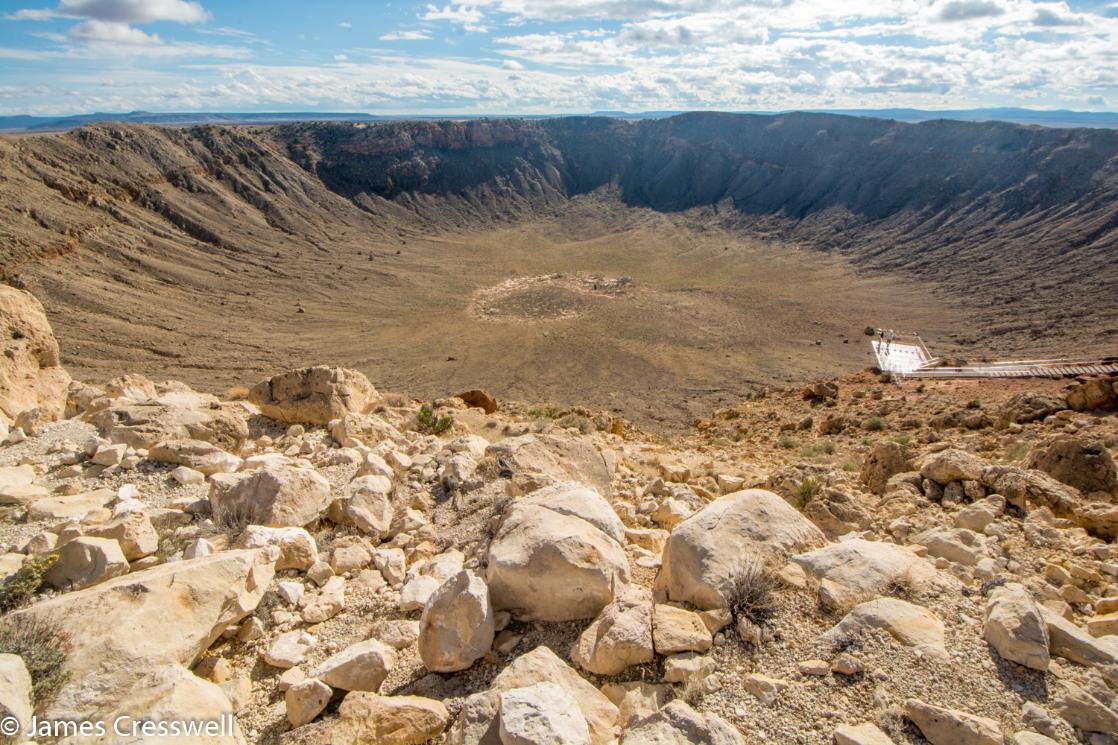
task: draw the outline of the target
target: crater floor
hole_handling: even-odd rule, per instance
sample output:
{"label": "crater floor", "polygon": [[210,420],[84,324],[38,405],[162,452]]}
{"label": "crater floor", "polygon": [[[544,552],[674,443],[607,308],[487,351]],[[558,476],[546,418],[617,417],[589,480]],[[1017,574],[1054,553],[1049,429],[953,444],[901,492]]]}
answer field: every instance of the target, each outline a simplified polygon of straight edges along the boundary
{"label": "crater floor", "polygon": [[858,272],[838,256],[782,244],[760,242],[703,222],[701,217],[628,208],[601,195],[573,199],[547,216],[494,229],[450,230],[393,244],[341,226],[319,252],[279,246],[266,263],[227,252],[216,260],[211,251],[163,257],[174,274],[130,267],[128,256],[82,251],[24,274],[46,304],[70,369],[83,379],[108,379],[129,368],[156,378],[172,377],[211,391],[302,364],[335,364],[359,368],[383,387],[433,397],[481,386],[504,398],[611,409],[649,428],[675,428],[761,385],[838,374],[873,363],[861,330],[869,324],[920,331],[938,353],[951,352],[948,334],[968,327],[964,307],[928,283]]}

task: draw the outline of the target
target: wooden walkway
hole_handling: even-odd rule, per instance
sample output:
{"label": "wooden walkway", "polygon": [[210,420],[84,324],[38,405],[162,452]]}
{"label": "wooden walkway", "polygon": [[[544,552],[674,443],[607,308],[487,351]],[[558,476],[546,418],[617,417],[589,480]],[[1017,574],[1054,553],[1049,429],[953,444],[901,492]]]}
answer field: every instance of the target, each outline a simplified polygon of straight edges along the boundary
{"label": "wooden walkway", "polygon": [[1016,378],[1029,377],[1058,378],[1091,375],[1118,374],[1118,357],[1099,359],[1055,359],[1004,361],[965,366],[943,366],[940,359],[932,356],[918,335],[914,333],[897,334],[893,332],[879,330],[871,342],[880,369],[904,378]]}

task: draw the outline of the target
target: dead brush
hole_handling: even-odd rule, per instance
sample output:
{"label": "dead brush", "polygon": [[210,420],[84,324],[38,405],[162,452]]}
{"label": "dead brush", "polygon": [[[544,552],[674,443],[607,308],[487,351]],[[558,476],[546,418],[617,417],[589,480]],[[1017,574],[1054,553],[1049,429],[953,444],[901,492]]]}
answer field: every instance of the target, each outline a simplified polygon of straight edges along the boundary
{"label": "dead brush", "polygon": [[247,400],[250,395],[250,389],[243,385],[236,385],[227,389],[224,394],[223,398],[228,401],[240,401]]}
{"label": "dead brush", "polygon": [[885,590],[885,595],[907,601],[912,602],[918,599],[922,593],[920,585],[913,576],[910,569],[904,573],[896,576],[890,580]]}
{"label": "dead brush", "polygon": [[698,705],[706,694],[703,679],[698,675],[692,675],[687,678],[678,692],[677,697],[689,705],[694,707]]}
{"label": "dead brush", "polygon": [[240,532],[250,525],[257,522],[256,506],[246,500],[224,505],[213,517],[215,524],[227,532]]}
{"label": "dead brush", "polygon": [[735,624],[742,618],[757,626],[764,626],[775,618],[777,611],[776,603],[778,590],[783,587],[783,581],[775,570],[760,559],[754,558],[743,564],[731,579],[727,600]]}
{"label": "dead brush", "polygon": [[893,704],[884,709],[879,713],[877,723],[881,730],[894,742],[913,742],[918,733],[908,718],[903,708],[899,705]]}
{"label": "dead brush", "polygon": [[488,542],[492,542],[496,536],[504,522],[508,508],[515,499],[506,493],[495,498],[491,504],[489,512],[489,516],[483,524],[483,532]]}

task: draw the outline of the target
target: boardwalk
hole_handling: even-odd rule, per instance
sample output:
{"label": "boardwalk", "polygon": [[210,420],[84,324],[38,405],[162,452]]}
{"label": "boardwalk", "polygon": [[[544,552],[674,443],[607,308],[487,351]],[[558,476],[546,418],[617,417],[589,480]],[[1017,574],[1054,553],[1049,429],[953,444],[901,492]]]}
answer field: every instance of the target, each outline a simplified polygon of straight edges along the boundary
{"label": "boardwalk", "polygon": [[871,342],[880,369],[905,378],[1004,378],[1037,377],[1058,378],[1085,375],[1118,374],[1118,356],[1102,359],[1055,359],[1002,361],[955,367],[942,365],[942,360],[932,356],[918,335],[914,333],[899,334],[890,331],[879,330]]}

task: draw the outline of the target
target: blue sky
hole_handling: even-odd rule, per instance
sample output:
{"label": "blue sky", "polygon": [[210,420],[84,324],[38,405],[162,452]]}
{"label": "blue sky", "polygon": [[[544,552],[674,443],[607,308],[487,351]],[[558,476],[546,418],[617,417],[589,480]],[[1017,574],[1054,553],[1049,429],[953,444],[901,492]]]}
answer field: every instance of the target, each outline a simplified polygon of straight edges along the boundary
{"label": "blue sky", "polygon": [[375,113],[566,113],[615,110],[858,108],[908,107],[935,108],[1007,106],[1112,110],[1118,106],[1118,0],[1049,1],[1019,0],[441,0],[434,2],[300,2],[245,0],[0,0],[0,113],[65,114],[98,111],[359,111]]}

